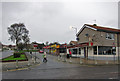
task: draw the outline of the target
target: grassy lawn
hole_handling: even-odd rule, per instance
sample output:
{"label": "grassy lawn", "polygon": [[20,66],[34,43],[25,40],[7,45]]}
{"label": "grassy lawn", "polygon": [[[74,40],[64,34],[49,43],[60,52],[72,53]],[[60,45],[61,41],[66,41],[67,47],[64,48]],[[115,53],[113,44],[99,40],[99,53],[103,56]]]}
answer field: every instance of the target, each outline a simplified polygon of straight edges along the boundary
{"label": "grassy lawn", "polygon": [[17,60],[26,60],[26,58],[24,54],[20,54],[22,55],[18,58],[14,58],[14,56],[12,55],[6,58],[2,59],[4,61]]}
{"label": "grassy lawn", "polygon": [[[21,53],[30,52],[38,52],[38,50],[18,50],[17,53],[21,54],[20,55],[20,57],[18,58],[14,58],[14,55],[12,55],[6,58],[2,59],[2,61],[10,61],[13,60],[11,61],[16,60],[26,60],[27,59],[24,54]],[[15,50],[13,51],[16,52]]]}

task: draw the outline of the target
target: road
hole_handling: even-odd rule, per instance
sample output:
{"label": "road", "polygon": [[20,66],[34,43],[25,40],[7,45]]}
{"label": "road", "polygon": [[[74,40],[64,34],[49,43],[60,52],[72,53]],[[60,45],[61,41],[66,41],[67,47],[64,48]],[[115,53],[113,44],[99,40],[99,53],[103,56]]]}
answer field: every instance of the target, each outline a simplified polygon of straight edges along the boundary
{"label": "road", "polygon": [[[6,72],[2,72],[2,78],[5,79],[117,79],[118,77],[118,67],[117,65],[107,66],[91,66],[83,65],[75,64],[71,64],[63,62],[60,62],[55,59],[56,58],[57,58],[56,56],[48,55],[47,54],[48,62],[46,63],[41,62],[41,64],[30,68],[25,70],[11,71]],[[42,62],[42,54],[36,53],[36,55]]]}
{"label": "road", "polygon": [[2,58],[9,57],[7,56],[13,55],[13,51],[11,50],[6,50],[2,52],[0,52],[1,55],[2,53]]}

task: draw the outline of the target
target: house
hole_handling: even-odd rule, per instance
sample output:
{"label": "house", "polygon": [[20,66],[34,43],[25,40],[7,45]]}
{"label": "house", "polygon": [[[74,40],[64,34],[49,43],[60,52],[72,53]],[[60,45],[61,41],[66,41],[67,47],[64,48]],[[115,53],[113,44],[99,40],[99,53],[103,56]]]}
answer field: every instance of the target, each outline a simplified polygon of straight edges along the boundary
{"label": "house", "polygon": [[10,49],[8,45],[2,45],[2,48],[5,50],[9,50]]}
{"label": "house", "polygon": [[50,43],[50,44],[44,47],[43,47],[45,52],[46,52],[50,54],[57,54],[58,55],[59,54],[59,50],[58,49],[60,46],[61,45],[57,42],[53,42],[55,43]]}
{"label": "house", "polygon": [[76,45],[77,43],[77,41],[70,41],[69,45]]}
{"label": "house", "polygon": [[7,50],[12,50],[17,49],[16,45],[2,45],[2,49]]}
{"label": "house", "polygon": [[[74,53],[75,54],[80,56],[81,57],[90,59],[105,60],[115,60],[119,59],[118,56],[119,58],[120,50],[120,29],[116,29],[105,27],[98,26],[95,24],[93,25],[85,24],[80,30],[77,34],[76,37],[77,35],[77,43],[79,44],[72,46],[74,47],[68,47],[68,49],[71,49]],[[75,50],[72,50],[73,49]]]}
{"label": "house", "polygon": [[16,45],[9,45],[8,44],[9,50],[13,50],[17,49]]}
{"label": "house", "polygon": [[44,51],[50,54],[58,55],[62,55],[66,53],[66,50],[67,44],[63,44],[55,43],[50,43],[50,44],[44,47],[43,46]]}

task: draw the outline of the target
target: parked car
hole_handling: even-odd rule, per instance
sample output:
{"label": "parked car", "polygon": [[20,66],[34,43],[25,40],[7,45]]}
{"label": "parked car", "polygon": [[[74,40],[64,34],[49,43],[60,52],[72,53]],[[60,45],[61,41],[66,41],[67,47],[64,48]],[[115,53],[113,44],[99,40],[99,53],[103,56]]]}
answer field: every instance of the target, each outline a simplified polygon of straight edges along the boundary
{"label": "parked car", "polygon": [[44,53],[44,51],[40,50],[39,53]]}

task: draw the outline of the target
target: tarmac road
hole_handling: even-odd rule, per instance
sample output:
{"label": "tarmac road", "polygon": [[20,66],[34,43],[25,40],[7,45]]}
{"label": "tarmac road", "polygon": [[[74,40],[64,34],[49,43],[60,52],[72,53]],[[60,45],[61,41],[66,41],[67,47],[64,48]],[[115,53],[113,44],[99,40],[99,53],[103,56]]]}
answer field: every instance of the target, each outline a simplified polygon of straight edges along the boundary
{"label": "tarmac road", "polygon": [[36,56],[41,59],[41,63],[40,65],[29,68],[30,69],[20,70],[14,71],[2,72],[2,78],[5,79],[117,79],[118,77],[118,67],[117,65],[107,66],[91,66],[75,64],[71,64],[64,62],[60,62],[56,60],[55,61],[56,56],[48,55],[47,54],[48,61],[47,63],[43,63],[42,61],[43,57],[42,59],[42,54],[36,53]]}
{"label": "tarmac road", "polygon": [[0,52],[1,55],[2,53],[2,58],[9,57],[7,56],[13,55],[13,51],[11,50],[6,50],[2,52]]}

